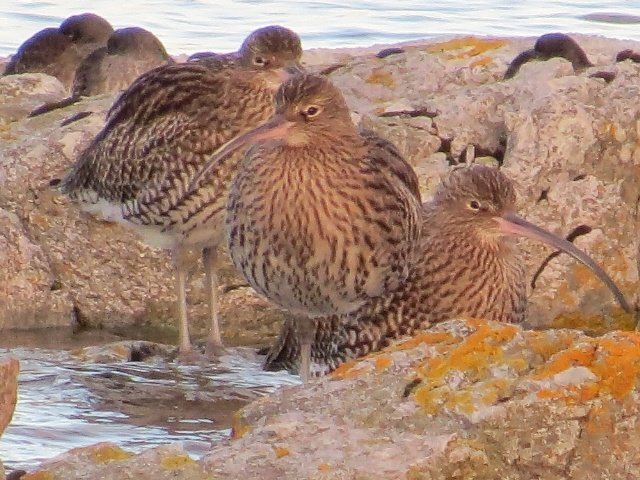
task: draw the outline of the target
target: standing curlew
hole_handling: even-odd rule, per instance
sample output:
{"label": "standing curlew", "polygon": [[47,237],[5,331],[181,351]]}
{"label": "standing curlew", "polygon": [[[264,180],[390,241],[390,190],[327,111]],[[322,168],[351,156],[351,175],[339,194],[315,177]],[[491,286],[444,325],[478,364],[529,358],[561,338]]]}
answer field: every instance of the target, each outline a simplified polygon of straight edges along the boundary
{"label": "standing curlew", "polygon": [[186,310],[184,253],[191,249],[202,249],[207,277],[211,322],[207,345],[208,354],[221,350],[222,344],[218,323],[216,260],[217,247],[224,238],[222,225],[228,189],[237,167],[238,155],[216,164],[210,175],[210,188],[186,200],[182,197],[192,177],[221,145],[273,115],[275,91],[291,69],[298,71],[298,61],[302,53],[299,37],[290,30],[277,25],[258,29],[247,37],[241,49],[241,59],[237,67],[213,71],[195,62],[161,66],[142,75],[123,93],[109,111],[106,125],[60,182],[60,189],[85,209],[132,227],[150,244],[171,250],[175,261],[180,333],[179,350],[183,354],[191,351]]}
{"label": "standing curlew", "polygon": [[[276,304],[294,313],[301,330],[302,354],[301,377],[308,381],[310,348],[313,334],[313,318],[336,314],[346,315],[354,311],[371,299],[397,288],[407,277],[409,260],[418,241],[420,229],[419,215],[420,197],[416,175],[392,144],[370,132],[359,132],[352,122],[349,110],[340,91],[325,78],[306,74],[296,76],[282,84],[276,96],[276,115],[264,125],[230,143],[217,157],[222,157],[249,143],[255,143],[243,160],[230,190],[226,223],[227,240],[232,260],[253,287]],[[206,189],[207,166],[192,184],[193,193]]]}
{"label": "standing curlew", "polygon": [[[320,372],[331,371],[348,358],[355,358],[380,349],[399,336],[412,334],[419,329],[425,329],[438,322],[462,316],[468,316],[509,323],[520,323],[525,319],[527,303],[524,261],[515,243],[515,236],[522,235],[551,245],[567,253],[586,265],[611,289],[623,309],[631,311],[625,298],[605,272],[573,244],[530,223],[515,214],[515,191],[512,181],[496,168],[480,165],[472,165],[452,170],[437,189],[432,200],[424,204],[422,210],[422,235],[407,281],[395,291],[374,300],[343,321],[325,317],[317,322],[312,356],[314,369]],[[293,323],[286,322],[279,338],[268,354],[264,367],[270,370],[295,369],[300,355],[300,347]]]}

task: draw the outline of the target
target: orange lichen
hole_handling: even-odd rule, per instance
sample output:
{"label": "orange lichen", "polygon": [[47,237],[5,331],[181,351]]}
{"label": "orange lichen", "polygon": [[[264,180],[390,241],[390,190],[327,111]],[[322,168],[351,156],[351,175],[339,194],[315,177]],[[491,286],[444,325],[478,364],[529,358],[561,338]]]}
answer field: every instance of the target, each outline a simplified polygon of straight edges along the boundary
{"label": "orange lichen", "polygon": [[441,389],[433,389],[429,386],[421,386],[415,390],[414,398],[416,403],[422,407],[426,413],[432,414],[437,412],[446,399],[445,394]]}
{"label": "orange lichen", "polygon": [[54,476],[50,471],[46,470],[42,470],[31,473],[28,473],[19,478],[23,480],[54,480]]}
{"label": "orange lichen", "polygon": [[565,350],[555,355],[550,362],[546,364],[531,376],[535,379],[543,379],[551,377],[556,374],[564,371],[571,367],[582,366],[589,366],[593,360],[595,353],[595,345],[587,345],[576,347]]}
{"label": "orange lichen", "polygon": [[612,417],[612,413],[609,407],[605,405],[596,405],[590,410],[585,423],[585,432],[590,435],[606,435],[612,433],[614,430],[614,426]]}
{"label": "orange lichen", "polygon": [[365,81],[370,84],[377,84],[382,85],[386,87],[391,88],[395,85],[395,82],[392,75],[388,72],[382,69],[374,69]]}
{"label": "orange lichen", "polygon": [[615,338],[602,338],[585,340],[582,345],[562,351],[551,358],[549,362],[530,376],[535,379],[542,379],[549,378],[572,367],[579,366],[587,367],[598,379],[594,382],[587,382],[582,385],[574,385],[562,386],[555,389],[542,390],[538,392],[538,398],[560,398],[570,401],[586,402],[604,394],[609,395],[617,400],[621,400],[627,396],[635,389],[640,377],[640,334],[633,332],[616,332]]}
{"label": "orange lichen", "polygon": [[484,404],[489,405],[493,405],[509,391],[511,387],[511,382],[501,378],[492,378],[482,384],[482,394],[481,399]]}
{"label": "orange lichen", "polygon": [[626,341],[616,341],[606,338],[600,340],[599,346],[603,354],[592,366],[592,371],[600,377],[601,389],[607,390],[615,399],[620,399],[629,394],[635,386],[640,375],[640,336],[635,334],[632,336],[627,336]]}
{"label": "orange lichen", "polygon": [[541,356],[544,361],[546,361],[559,351],[567,349],[573,342],[577,336],[577,332],[544,331],[546,332],[530,332],[526,338],[526,345],[535,353]]}
{"label": "orange lichen", "polygon": [[384,350],[388,352],[407,350],[414,348],[422,344],[432,345],[442,343],[451,343],[457,339],[454,336],[445,332],[423,332],[403,341],[397,343]]}
{"label": "orange lichen", "polygon": [[175,470],[182,469],[186,465],[194,464],[196,463],[189,455],[185,454],[177,454],[164,457],[160,460],[160,466],[168,470]]}
{"label": "orange lichen", "polygon": [[575,280],[578,285],[583,288],[590,290],[598,288],[601,286],[600,280],[596,276],[591,269],[579,263],[575,263],[571,268],[571,273]]}
{"label": "orange lichen", "polygon": [[93,460],[98,463],[107,463],[113,461],[125,460],[133,456],[128,452],[117,446],[110,444],[98,444],[92,449],[93,451],[91,452]]}
{"label": "orange lichen", "polygon": [[583,330],[586,334],[594,336],[602,335],[613,330],[634,330],[636,322],[633,314],[626,312],[620,308],[615,308],[607,315],[589,315],[579,312],[566,312],[559,315],[553,319],[551,326],[554,328],[567,328]]}
{"label": "orange lichen", "polygon": [[323,462],[318,465],[318,470],[322,472],[326,472],[330,470],[332,468],[330,464],[326,463]]}
{"label": "orange lichen", "polygon": [[492,362],[501,358],[502,352],[500,345],[512,339],[517,332],[517,328],[511,325],[490,325],[485,321],[469,320],[469,324],[478,325],[478,329],[470,335],[458,346],[452,349],[441,363],[435,366],[430,361],[426,369],[420,367],[420,371],[434,386],[442,383],[446,375],[453,370],[463,371],[468,375],[475,377],[481,376]]}
{"label": "orange lichen", "polygon": [[551,388],[543,389],[537,392],[537,397],[542,400],[548,399],[553,400],[562,400],[568,404],[573,404],[582,403],[591,400],[597,396],[599,392],[599,388],[597,384],[589,384],[577,386],[575,385],[570,385],[563,387],[560,389],[553,389]]}
{"label": "orange lichen", "polygon": [[449,410],[455,411],[459,413],[470,414],[475,410],[474,399],[471,392],[467,390],[463,390],[459,391],[455,391],[450,394],[444,404]]}
{"label": "orange lichen", "polygon": [[332,372],[329,376],[335,378],[344,378],[345,375],[355,366],[357,362],[355,360],[351,360],[342,364]]}
{"label": "orange lichen", "polygon": [[469,319],[468,324],[478,329],[440,358],[430,358],[415,369],[423,380],[423,384],[415,390],[415,401],[428,413],[434,413],[443,405],[452,410],[467,414],[472,413],[478,401],[486,403],[497,400],[509,387],[508,380],[494,379],[463,389],[452,391],[446,386],[446,379],[452,372],[462,373],[467,381],[474,382],[482,379],[491,366],[502,360],[502,345],[514,338],[518,330],[513,325],[504,325],[490,324],[483,320]]}
{"label": "orange lichen", "polygon": [[569,308],[577,308],[577,301],[576,296],[572,290],[571,290],[566,282],[562,282],[559,286],[556,291],[556,297],[560,300],[562,304]]}
{"label": "orange lichen", "polygon": [[284,447],[274,447],[274,452],[277,458],[281,458],[290,455],[290,451],[288,448]]}
{"label": "orange lichen", "polygon": [[252,430],[251,426],[246,423],[240,411],[236,411],[232,417],[231,438],[235,440],[242,438],[246,434]]}
{"label": "orange lichen", "polygon": [[348,379],[352,379],[357,377],[369,370],[364,367],[354,367],[358,362],[352,361],[341,365],[335,370],[331,374],[332,378]]}
{"label": "orange lichen", "polygon": [[475,60],[469,64],[470,69],[471,68],[483,66],[487,66],[493,62],[493,58],[485,56],[476,60]]}
{"label": "orange lichen", "polygon": [[380,355],[382,356],[378,356],[375,360],[375,367],[376,371],[381,371],[385,370],[390,366],[393,364],[392,359],[387,355]]}
{"label": "orange lichen", "polygon": [[491,50],[499,48],[507,44],[506,41],[498,39],[488,39],[469,36],[465,37],[457,38],[451,40],[431,45],[424,50],[428,53],[442,53],[447,51],[464,50],[456,54],[451,54],[447,56],[451,59],[462,58],[467,58],[479,55]]}

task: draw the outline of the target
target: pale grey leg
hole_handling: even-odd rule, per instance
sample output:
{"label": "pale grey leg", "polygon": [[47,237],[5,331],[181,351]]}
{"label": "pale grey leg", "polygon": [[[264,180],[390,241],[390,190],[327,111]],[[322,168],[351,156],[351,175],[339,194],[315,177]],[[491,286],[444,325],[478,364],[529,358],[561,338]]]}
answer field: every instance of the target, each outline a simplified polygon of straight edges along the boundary
{"label": "pale grey leg", "polygon": [[187,269],[183,257],[183,253],[179,248],[172,252],[174,262],[176,283],[177,303],[177,310],[179,322],[179,353],[183,354],[191,352],[191,345],[189,333],[189,328],[187,314],[186,291],[186,285]]}
{"label": "pale grey leg", "polygon": [[315,338],[315,321],[309,317],[298,317],[298,328],[300,343],[300,361],[299,374],[304,384],[308,383],[311,377],[311,350],[313,342]]}
{"label": "pale grey leg", "polygon": [[203,262],[206,274],[206,285],[209,301],[209,310],[211,322],[206,347],[206,355],[213,356],[221,355],[224,351],[218,317],[218,291],[217,262],[217,252],[215,248],[203,248]]}

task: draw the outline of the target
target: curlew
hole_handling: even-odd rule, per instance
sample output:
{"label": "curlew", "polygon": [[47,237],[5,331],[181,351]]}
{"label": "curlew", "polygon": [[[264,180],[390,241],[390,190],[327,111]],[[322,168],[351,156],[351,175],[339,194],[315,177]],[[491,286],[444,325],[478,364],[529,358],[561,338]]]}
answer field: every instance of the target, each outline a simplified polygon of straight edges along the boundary
{"label": "curlew", "polygon": [[183,355],[191,351],[186,307],[184,254],[189,250],[202,250],[206,273],[211,322],[207,343],[208,354],[222,350],[222,343],[218,322],[216,252],[224,237],[223,220],[228,188],[237,168],[238,155],[217,163],[209,176],[210,188],[186,199],[182,198],[192,177],[221,145],[270,117],[274,111],[274,97],[279,84],[293,71],[299,71],[298,61],[302,53],[299,37],[291,30],[278,26],[270,26],[257,30],[248,36],[241,49],[241,57],[237,67],[213,71],[195,62],[161,66],[142,75],[120,96],[108,113],[106,124],[59,183],[59,188],[88,211],[133,228],[151,245],[171,250],[174,258],[179,322],[179,350]]}
{"label": "curlew", "polygon": [[88,13],[68,17],[58,28],[47,28],[38,32],[24,42],[12,57],[5,70],[4,75],[18,74],[30,72],[35,73],[39,72],[54,76],[69,90],[72,86],[76,70],[84,58],[95,50],[106,45],[108,38],[113,32],[111,25],[103,18],[97,15]]}
{"label": "curlew", "polygon": [[587,68],[595,65],[588,58],[585,52],[575,40],[565,34],[557,32],[541,35],[536,41],[533,49],[526,50],[517,55],[510,64],[504,76],[504,80],[512,78],[516,75],[523,64],[533,60],[540,60],[545,61],[555,57],[563,58],[571,62],[573,68],[576,73],[580,73]]}
{"label": "curlew", "polygon": [[[471,165],[452,170],[442,181],[431,200],[423,205],[421,238],[407,281],[393,292],[373,300],[346,319],[324,318],[317,322],[312,353],[314,370],[322,374],[334,369],[342,362],[381,349],[394,339],[452,318],[467,316],[502,322],[519,323],[525,319],[527,305],[524,260],[515,243],[515,236],[524,236],[546,243],[567,253],[587,266],[608,286],[623,309],[630,311],[629,305],[610,277],[582,251],[569,242],[515,215],[515,191],[512,181],[496,168],[480,165]],[[299,340],[292,322],[286,322],[278,340],[267,354],[265,367],[270,370],[288,369],[294,371],[298,364],[300,352]]]}
{"label": "curlew", "polygon": [[116,30],[109,38],[106,46],[95,50],[82,61],[76,72],[73,84],[72,93],[73,97],[96,95],[125,89],[138,77],[147,71],[158,66],[173,62],[160,41],[154,34],[140,27],[129,27]]}
{"label": "curlew", "polygon": [[[335,314],[347,315],[374,298],[397,288],[407,277],[409,260],[418,241],[420,229],[419,215],[420,197],[416,174],[391,143],[370,132],[360,132],[352,122],[349,110],[339,89],[322,77],[302,73],[283,83],[276,96],[276,114],[269,122],[231,142],[216,156],[221,158],[248,144],[253,145],[244,158],[229,192],[226,225],[227,242],[232,260],[255,290],[294,315],[301,333],[302,353],[301,377],[305,383],[309,377],[309,362],[314,318]],[[192,192],[206,189],[208,170],[206,166],[192,184]]]}

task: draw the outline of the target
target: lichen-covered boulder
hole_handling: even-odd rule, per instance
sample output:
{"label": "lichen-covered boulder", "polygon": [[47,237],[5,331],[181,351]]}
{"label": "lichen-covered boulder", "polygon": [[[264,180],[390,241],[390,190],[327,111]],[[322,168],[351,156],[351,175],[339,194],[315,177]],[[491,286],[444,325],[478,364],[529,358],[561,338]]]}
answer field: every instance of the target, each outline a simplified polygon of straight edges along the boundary
{"label": "lichen-covered boulder", "polygon": [[61,480],[87,478],[106,480],[120,480],[126,478],[166,480],[214,480],[213,476],[208,473],[178,445],[170,445],[148,449],[136,455],[123,449],[112,443],[100,443],[85,447],[75,448],[44,463],[37,470],[27,473],[21,480]]}
{"label": "lichen-covered boulder", "polygon": [[0,358],[0,437],[10,422],[16,405],[17,399],[19,364],[18,360],[14,358]]}
{"label": "lichen-covered boulder", "polygon": [[637,433],[640,423],[640,334],[615,332],[594,339],[574,330],[526,331],[518,327],[470,319],[447,322],[430,331],[357,362],[346,363],[329,378],[304,386],[286,389],[252,403],[236,416],[235,439],[216,447],[202,460],[205,467],[221,478],[376,479],[493,479],[528,480],[532,478],[589,480],[635,478],[640,475],[640,438]]}
{"label": "lichen-covered boulder", "polygon": [[66,90],[57,78],[42,73],[30,73],[14,76],[0,76],[0,126],[4,126],[9,122],[17,120],[27,116],[30,112],[45,103],[58,101],[66,96]]}

